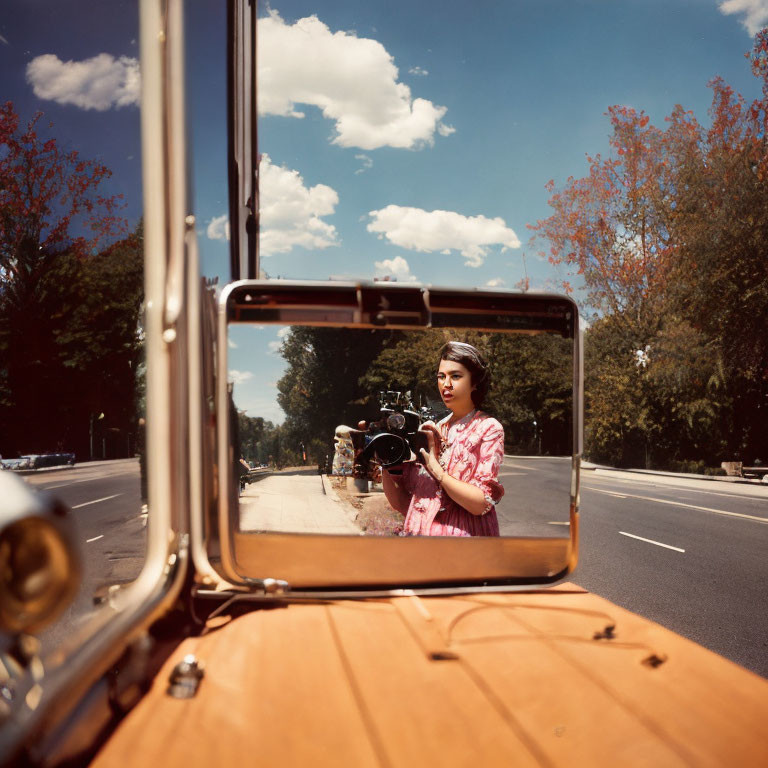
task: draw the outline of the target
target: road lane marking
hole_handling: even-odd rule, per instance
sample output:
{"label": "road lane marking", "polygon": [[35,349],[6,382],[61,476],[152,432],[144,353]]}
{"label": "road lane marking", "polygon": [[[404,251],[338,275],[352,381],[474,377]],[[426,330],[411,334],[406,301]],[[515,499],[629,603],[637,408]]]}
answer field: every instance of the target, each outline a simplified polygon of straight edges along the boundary
{"label": "road lane marking", "polygon": [[619,531],[620,534],[629,537],[669,549],[679,552],[684,553],[685,551],[684,549],[680,548],[653,540],[649,539],[633,534],[622,531]]}
{"label": "road lane marking", "polygon": [[120,493],[106,497],[105,497],[76,505],[72,507],[73,510],[89,505],[109,500],[117,497],[124,494]]}
{"label": "road lane marking", "polygon": [[626,494],[606,490],[591,488],[588,486],[583,486],[589,490],[594,490],[601,493],[615,497],[622,498],[627,498]]}
{"label": "road lane marking", "polygon": [[521,476],[527,474],[524,472],[499,472],[499,475],[502,476],[506,477],[511,476]]}
{"label": "road lane marking", "polygon": [[551,521],[553,522],[548,522],[548,524],[553,525],[562,525],[569,526],[571,522],[567,521]]}
{"label": "road lane marking", "polygon": [[[679,502],[671,500],[661,499],[633,494],[626,494],[625,497],[638,499],[688,508],[700,510],[722,515],[746,519],[756,521],[764,524],[768,524],[768,518],[742,513],[738,513]],[[585,489],[613,496],[619,495],[611,491],[584,486]]]}
{"label": "road lane marking", "polygon": [[515,469],[521,469],[527,471],[541,471],[541,468],[532,467],[530,466],[517,464],[510,462],[505,461],[502,463],[502,467],[511,467]]}
{"label": "road lane marking", "polygon": [[44,487],[43,490],[50,490],[65,487],[84,482],[88,482],[92,481],[110,479],[114,477],[129,474],[128,472],[122,472],[109,475],[100,475],[96,477],[91,477],[78,480],[73,480],[72,482]]}
{"label": "road lane marking", "polygon": [[86,540],[86,543],[90,543],[98,540],[104,537],[103,533],[102,535],[97,536]]}

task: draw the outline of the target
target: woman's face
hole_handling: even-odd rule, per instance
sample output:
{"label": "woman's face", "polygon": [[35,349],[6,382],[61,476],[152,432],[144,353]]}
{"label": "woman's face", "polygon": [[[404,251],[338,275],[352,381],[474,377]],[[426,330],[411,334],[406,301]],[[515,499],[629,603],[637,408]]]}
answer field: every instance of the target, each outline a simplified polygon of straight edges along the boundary
{"label": "woman's face", "polygon": [[469,412],[473,407],[471,393],[474,388],[471,381],[471,375],[469,371],[462,363],[446,360],[441,360],[439,366],[437,377],[439,390],[444,403],[452,412]]}

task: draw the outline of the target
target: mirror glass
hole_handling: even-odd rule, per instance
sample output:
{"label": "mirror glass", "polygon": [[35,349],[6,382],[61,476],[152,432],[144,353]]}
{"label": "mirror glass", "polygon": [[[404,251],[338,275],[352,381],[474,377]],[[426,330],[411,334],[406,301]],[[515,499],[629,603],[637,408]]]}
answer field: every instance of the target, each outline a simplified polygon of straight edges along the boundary
{"label": "mirror glass", "polygon": [[[265,324],[231,324],[228,328],[227,369],[234,451],[233,485],[238,489],[239,531],[386,536],[405,536],[416,531],[418,514],[432,514],[431,535],[484,535],[567,538],[571,480],[574,340],[555,333],[488,332],[457,327],[405,330]],[[503,430],[494,432],[500,464],[491,496],[500,496],[486,516],[497,515],[498,535],[491,524],[465,526],[460,516],[447,521],[445,508],[400,512],[383,486],[381,463],[393,462],[392,477],[402,485],[398,452],[404,449],[413,462],[425,421],[439,423],[460,410],[450,391],[464,398],[452,371],[438,381],[441,348],[450,341],[472,344],[487,362],[491,385],[480,409],[455,426],[439,452],[450,475],[471,477],[480,467],[468,471],[461,461],[486,461],[487,474],[494,474],[493,459],[483,458],[481,443],[488,438],[492,417]],[[412,466],[404,471],[411,480],[427,471]],[[470,457],[462,459],[453,444],[467,444]]]}

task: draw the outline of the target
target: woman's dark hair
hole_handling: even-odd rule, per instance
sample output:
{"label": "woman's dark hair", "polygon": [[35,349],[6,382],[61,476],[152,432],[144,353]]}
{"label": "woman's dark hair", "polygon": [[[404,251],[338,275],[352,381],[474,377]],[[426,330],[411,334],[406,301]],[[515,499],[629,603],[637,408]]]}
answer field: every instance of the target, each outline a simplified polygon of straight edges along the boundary
{"label": "woman's dark hair", "polygon": [[476,408],[480,409],[491,385],[489,365],[478,349],[471,345],[463,342],[449,341],[440,350],[440,359],[459,363],[466,367],[471,376],[471,382],[474,387],[471,394],[472,400]]}

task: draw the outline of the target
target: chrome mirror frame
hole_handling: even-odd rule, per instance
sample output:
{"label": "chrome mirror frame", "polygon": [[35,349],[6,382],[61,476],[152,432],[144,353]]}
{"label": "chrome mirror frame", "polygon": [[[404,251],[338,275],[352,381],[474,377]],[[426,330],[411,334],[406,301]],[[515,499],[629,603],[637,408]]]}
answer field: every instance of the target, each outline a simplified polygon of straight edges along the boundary
{"label": "chrome mirror frame", "polygon": [[[219,296],[217,325],[216,396],[218,505],[218,528],[207,543],[212,565],[229,584],[264,589],[266,583],[293,592],[320,590],[390,590],[396,587],[422,590],[486,586],[527,587],[558,582],[574,569],[578,555],[579,465],[581,460],[583,412],[582,400],[583,360],[578,308],[571,298],[556,295],[456,289],[394,284],[247,280],[228,284]],[[573,341],[573,432],[568,540],[524,537],[460,539],[423,537],[385,538],[357,536],[274,533],[251,534],[238,531],[237,498],[231,471],[234,459],[229,420],[230,394],[227,385],[228,358],[227,331],[230,320],[265,325],[307,325],[352,328],[420,329],[461,325],[481,331],[513,330],[519,333],[558,332],[566,328]]]}

